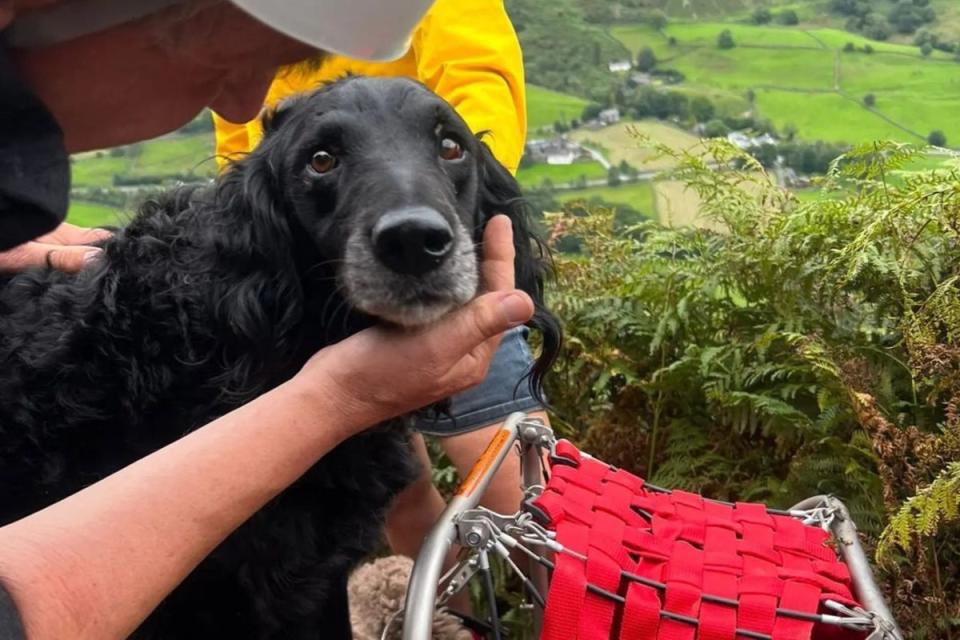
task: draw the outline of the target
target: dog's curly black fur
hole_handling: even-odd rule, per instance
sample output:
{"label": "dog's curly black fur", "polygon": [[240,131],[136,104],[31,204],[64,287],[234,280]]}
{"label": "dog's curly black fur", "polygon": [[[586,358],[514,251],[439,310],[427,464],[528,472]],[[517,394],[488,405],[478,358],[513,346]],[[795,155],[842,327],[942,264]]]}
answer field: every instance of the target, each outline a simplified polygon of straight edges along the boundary
{"label": "dog's curly black fur", "polygon": [[[442,125],[419,122],[425,115],[456,131],[468,131],[447,105],[411,81],[349,78],[289,104],[268,120],[265,141],[206,190],[180,189],[143,206],[131,223],[106,242],[100,263],[74,276],[43,269],[11,278],[0,293],[0,523],[6,523],[49,505],[237,407],[292,376],[315,351],[377,321],[356,309],[342,279],[344,227],[353,224],[362,207],[389,207],[398,190],[381,184],[389,172],[374,161],[376,142],[356,143],[353,168],[325,187],[299,170],[318,143],[312,126],[332,113],[363,122],[363,135],[386,134],[392,147],[418,158],[417,141]],[[345,584],[349,569],[379,545],[384,508],[414,473],[402,420],[393,420],[344,442],[232,535],[175,590],[133,635],[138,638],[189,640],[219,638],[295,639],[349,637]],[[514,180],[468,132],[462,140],[467,158],[454,168],[426,159],[423,172],[405,172],[403,181],[433,180],[400,190],[406,194],[431,193],[464,223],[477,244],[488,217],[501,212],[512,217],[516,241],[518,285],[532,295],[538,308],[532,324],[544,334],[544,349],[530,380],[536,390],[559,345],[559,326],[543,304],[544,255],[533,239]],[[325,219],[328,227],[315,226],[312,216]]]}

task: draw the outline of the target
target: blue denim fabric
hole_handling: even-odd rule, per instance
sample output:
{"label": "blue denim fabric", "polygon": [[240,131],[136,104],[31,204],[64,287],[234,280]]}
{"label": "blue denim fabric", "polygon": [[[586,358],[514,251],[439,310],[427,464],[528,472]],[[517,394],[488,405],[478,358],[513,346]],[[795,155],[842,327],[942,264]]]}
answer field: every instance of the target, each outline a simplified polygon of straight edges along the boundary
{"label": "blue denim fabric", "polygon": [[424,411],[413,418],[413,426],[422,433],[435,436],[449,436],[462,434],[504,420],[510,413],[543,409],[542,405],[531,395],[526,377],[533,363],[533,356],[527,343],[528,327],[522,326],[506,332],[491,365],[487,376],[482,383],[451,398],[451,418],[431,411]]}

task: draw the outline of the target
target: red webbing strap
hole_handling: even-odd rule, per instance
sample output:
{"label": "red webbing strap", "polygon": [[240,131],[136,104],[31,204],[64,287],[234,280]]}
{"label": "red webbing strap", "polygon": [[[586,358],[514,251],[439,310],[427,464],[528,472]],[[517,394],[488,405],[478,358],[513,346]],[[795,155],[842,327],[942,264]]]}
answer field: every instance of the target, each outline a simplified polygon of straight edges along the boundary
{"label": "red webbing strap", "polygon": [[[543,628],[541,638],[545,640],[577,640],[576,632],[580,627],[580,620],[586,593],[587,578],[581,561],[567,554],[556,554],[555,564],[547,598],[548,605],[545,612]],[[558,537],[563,539],[565,545],[575,545],[579,542],[585,550],[588,531],[586,526],[576,523],[561,522],[556,527]]]}
{"label": "red webbing strap", "polygon": [[657,638],[660,621],[660,601],[658,591],[652,587],[646,586],[636,582],[631,582],[628,587],[626,596],[619,640],[644,640]]}
{"label": "red webbing strap", "polygon": [[[703,579],[704,593],[737,601],[739,577],[742,567],[742,559],[736,554],[738,525],[732,520],[733,509],[726,505],[704,501],[704,512],[709,523],[705,532],[704,574]],[[698,640],[735,640],[735,632],[737,624],[737,607],[711,602],[703,601],[700,610],[700,624]]]}
{"label": "red webbing strap", "polygon": [[[679,541],[674,546],[671,560],[666,569],[666,585],[663,610],[696,619],[699,615],[703,568],[701,552],[685,542]],[[665,617],[661,624],[656,640],[692,640],[696,638],[697,626]]]}
{"label": "red webbing strap", "polygon": [[[787,582],[784,586],[782,595],[779,604],[780,608],[803,612],[810,612],[818,610],[820,590],[817,586],[800,582]],[[810,640],[813,629],[813,622],[780,616],[778,616],[775,622],[772,634],[773,640]]]}
{"label": "red webbing strap", "polygon": [[739,542],[739,552],[743,560],[743,576],[740,582],[740,592],[738,612],[738,627],[766,634],[771,633],[775,622],[777,602],[781,584],[777,578],[779,554],[774,550],[775,523],[762,504],[737,503],[734,509],[733,519],[742,525],[742,536]]}

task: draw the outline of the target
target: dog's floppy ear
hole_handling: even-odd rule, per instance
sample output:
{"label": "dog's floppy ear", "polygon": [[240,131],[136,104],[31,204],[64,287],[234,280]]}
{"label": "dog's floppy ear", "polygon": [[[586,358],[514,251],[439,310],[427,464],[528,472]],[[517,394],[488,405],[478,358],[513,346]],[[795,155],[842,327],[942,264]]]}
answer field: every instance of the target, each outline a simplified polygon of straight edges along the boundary
{"label": "dog's floppy ear", "polygon": [[297,95],[282,101],[274,107],[265,109],[260,118],[262,128],[265,135],[269,135],[279,129],[295,110],[296,105],[304,100],[303,96]]}
{"label": "dog's floppy ear", "polygon": [[529,208],[523,199],[518,183],[502,164],[497,161],[486,145],[481,142],[479,154],[479,178],[480,220],[481,230],[489,219],[498,214],[504,214],[511,218],[516,255],[515,265],[516,285],[531,296],[535,305],[535,313],[528,325],[542,334],[542,351],[536,360],[530,376],[531,390],[538,399],[543,399],[542,388],[543,380],[559,353],[562,341],[562,331],[558,320],[545,304],[544,293],[544,281],[550,271],[549,250],[533,229]]}
{"label": "dog's floppy ear", "polygon": [[291,253],[292,235],[283,207],[278,180],[269,157],[269,140],[245,158],[236,162],[218,180],[210,201],[202,205],[211,208],[207,217],[209,221],[203,232],[209,235],[204,244],[215,248],[216,264],[208,265],[213,281],[211,286],[216,305],[218,340],[232,353],[233,369],[224,373],[222,382],[225,392],[244,393],[263,391],[252,387],[261,376],[258,371],[259,364],[275,354],[277,349],[293,348],[295,337],[293,333],[302,313],[302,290]]}

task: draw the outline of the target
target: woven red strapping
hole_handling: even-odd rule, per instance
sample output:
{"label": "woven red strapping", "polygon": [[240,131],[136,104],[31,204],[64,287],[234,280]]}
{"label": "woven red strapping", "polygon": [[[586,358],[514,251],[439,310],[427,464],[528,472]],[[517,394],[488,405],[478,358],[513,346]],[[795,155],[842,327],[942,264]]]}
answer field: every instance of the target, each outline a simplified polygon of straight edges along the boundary
{"label": "woven red strapping", "polygon": [[[561,544],[587,560],[558,552],[549,590],[542,637],[547,640],[736,640],[738,630],[762,634],[778,640],[807,640],[818,637],[817,623],[784,615],[784,611],[815,614],[827,598],[855,606],[850,573],[829,544],[829,533],[788,516],[770,514],[763,504],[739,503],[733,506],[706,500],[695,493],[651,491],[642,479],[584,455],[567,441],[560,441],[551,464],[551,477],[542,495],[533,502]],[[832,627],[827,635],[832,638],[861,639],[864,634]],[[620,597],[616,599],[588,590],[588,584]],[[629,579],[630,574],[655,584]]]}

